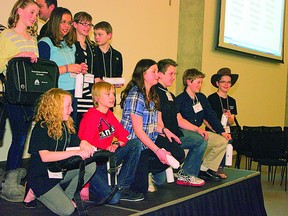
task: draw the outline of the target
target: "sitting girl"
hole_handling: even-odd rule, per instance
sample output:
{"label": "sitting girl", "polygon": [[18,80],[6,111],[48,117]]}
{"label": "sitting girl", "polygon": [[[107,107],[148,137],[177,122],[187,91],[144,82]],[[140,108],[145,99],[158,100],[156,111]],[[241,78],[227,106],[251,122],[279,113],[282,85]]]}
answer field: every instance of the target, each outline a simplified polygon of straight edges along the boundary
{"label": "sitting girl", "polygon": [[[81,156],[82,160],[88,158],[94,154],[94,147],[84,140],[80,142],[73,125],[73,121],[70,115],[73,110],[71,105],[72,103],[72,97],[70,93],[62,89],[54,88],[49,90],[41,96],[35,117],[35,125],[32,132],[28,151],[31,155],[27,179],[26,190],[26,195],[24,201],[25,206],[31,207],[31,203],[36,201],[35,197],[45,205],[50,210],[59,215],[70,215],[74,212],[75,206],[72,200],[78,183],[79,168],[65,172],[52,173],[48,169],[49,163],[66,159],[73,156]],[[96,168],[95,162],[85,166],[84,182],[87,182],[94,173]],[[67,147],[75,147],[80,145],[79,150],[68,150]],[[61,188],[62,184],[68,184],[65,190]]]}

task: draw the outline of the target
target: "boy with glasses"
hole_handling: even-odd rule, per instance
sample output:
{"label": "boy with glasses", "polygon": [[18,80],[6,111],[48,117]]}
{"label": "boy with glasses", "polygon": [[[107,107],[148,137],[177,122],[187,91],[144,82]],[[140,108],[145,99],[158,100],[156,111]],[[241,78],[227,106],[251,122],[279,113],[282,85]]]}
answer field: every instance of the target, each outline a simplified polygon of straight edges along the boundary
{"label": "boy with glasses", "polygon": [[[211,80],[211,84],[215,87],[219,89],[214,93],[208,96],[208,100],[212,108],[216,113],[217,117],[219,120],[223,119],[222,123],[225,132],[230,134],[230,125],[233,125],[235,120],[235,115],[237,115],[237,111],[236,100],[228,95],[230,88],[235,84],[238,79],[238,74],[232,74],[230,68],[221,68],[216,74],[212,75]],[[220,166],[219,173],[222,177],[227,178],[222,169],[225,165],[225,159],[223,159]],[[206,129],[208,131],[214,131],[212,127],[205,121]]]}

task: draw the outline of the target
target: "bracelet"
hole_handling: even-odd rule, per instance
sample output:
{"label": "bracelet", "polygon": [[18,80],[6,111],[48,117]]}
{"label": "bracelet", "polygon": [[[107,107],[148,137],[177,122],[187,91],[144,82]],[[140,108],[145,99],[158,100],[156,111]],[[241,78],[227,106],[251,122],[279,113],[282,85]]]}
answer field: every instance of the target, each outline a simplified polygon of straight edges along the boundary
{"label": "bracelet", "polygon": [[120,147],[120,143],[117,141],[113,141],[112,144],[117,145],[119,147]]}
{"label": "bracelet", "polygon": [[160,148],[156,147],[158,148],[154,151],[155,155]]}
{"label": "bracelet", "polygon": [[66,74],[68,71],[68,65],[66,63],[65,67],[66,69]]}
{"label": "bracelet", "polygon": [[165,131],[163,131],[167,128],[163,127],[162,130],[162,134],[166,135]]}

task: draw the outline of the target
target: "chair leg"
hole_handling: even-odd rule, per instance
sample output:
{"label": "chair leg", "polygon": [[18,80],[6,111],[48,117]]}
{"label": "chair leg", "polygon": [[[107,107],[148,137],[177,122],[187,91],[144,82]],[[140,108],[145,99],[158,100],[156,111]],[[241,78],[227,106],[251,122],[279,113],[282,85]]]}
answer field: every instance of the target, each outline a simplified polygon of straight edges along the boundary
{"label": "chair leg", "polygon": [[276,166],[274,170],[274,173],[272,185],[274,185],[275,181],[276,174],[277,166]]}
{"label": "chair leg", "polygon": [[271,166],[268,166],[268,183],[270,180],[270,178]]}
{"label": "chair leg", "polygon": [[240,169],[241,159],[241,155],[237,153],[236,158],[235,164],[235,168]]}

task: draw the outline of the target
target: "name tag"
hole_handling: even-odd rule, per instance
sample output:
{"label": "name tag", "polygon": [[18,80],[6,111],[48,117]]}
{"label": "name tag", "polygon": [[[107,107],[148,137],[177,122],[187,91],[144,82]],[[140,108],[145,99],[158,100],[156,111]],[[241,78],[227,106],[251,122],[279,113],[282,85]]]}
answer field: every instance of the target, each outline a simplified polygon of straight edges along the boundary
{"label": "name tag", "polygon": [[94,75],[92,74],[87,73],[85,74],[84,75],[84,82],[87,83],[94,83]]}
{"label": "name tag", "polygon": [[77,74],[75,73],[70,73],[72,72],[69,73],[71,78],[76,78]]}
{"label": "name tag", "polygon": [[166,92],[166,95],[168,99],[168,101],[173,101],[173,98],[170,92]]}
{"label": "name tag", "polygon": [[193,106],[193,109],[195,113],[197,113],[203,110],[202,106],[200,102],[199,102]]}
{"label": "name tag", "polygon": [[149,124],[148,128],[148,132],[149,134],[154,132],[154,124]]}
{"label": "name tag", "polygon": [[230,134],[231,133],[230,126],[225,126],[224,129],[226,133]]}
{"label": "name tag", "polygon": [[63,173],[61,172],[52,172],[48,170],[47,169],[48,175],[48,177],[51,179],[63,179]]}

